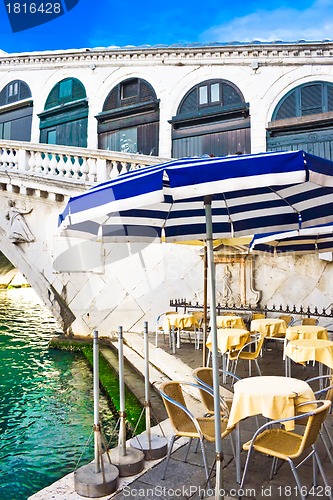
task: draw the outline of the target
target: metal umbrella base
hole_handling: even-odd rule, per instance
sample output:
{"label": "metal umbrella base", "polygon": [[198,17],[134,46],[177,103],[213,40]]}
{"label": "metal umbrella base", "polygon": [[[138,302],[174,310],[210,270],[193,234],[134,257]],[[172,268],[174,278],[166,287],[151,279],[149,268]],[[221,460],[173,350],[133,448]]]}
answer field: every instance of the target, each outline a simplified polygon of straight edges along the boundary
{"label": "metal umbrella base", "polygon": [[163,436],[155,435],[151,435],[149,440],[149,436],[147,432],[143,432],[143,433],[139,435],[132,438],[130,442],[131,446],[140,450],[144,453],[145,460],[156,460],[162,458],[167,455],[168,443],[167,439]]}
{"label": "metal umbrella base", "polygon": [[109,450],[108,453],[110,457],[112,463],[116,466],[119,471],[119,477],[125,477],[135,475],[142,471],[144,467],[144,453],[140,450],[130,447],[126,447],[125,453],[123,453],[123,448],[119,446]]}
{"label": "metal umbrella base", "polygon": [[74,483],[75,491],[80,495],[84,497],[93,498],[103,497],[116,491],[118,483],[119,472],[116,466],[107,462],[103,466],[103,472],[96,472],[96,468],[94,462],[83,466],[74,472]]}

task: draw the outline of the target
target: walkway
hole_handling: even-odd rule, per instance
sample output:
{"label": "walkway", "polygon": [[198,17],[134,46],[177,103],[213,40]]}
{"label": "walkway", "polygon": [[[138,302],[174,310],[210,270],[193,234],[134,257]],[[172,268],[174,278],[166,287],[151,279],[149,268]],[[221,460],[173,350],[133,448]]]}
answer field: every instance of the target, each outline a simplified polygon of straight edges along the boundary
{"label": "walkway", "polygon": [[[165,481],[160,480],[165,461],[146,462],[146,469],[137,477],[121,479],[120,484],[121,491],[103,499],[123,500],[127,498],[144,498],[148,500],[186,499],[197,500],[203,491],[205,481],[201,453],[190,452],[187,463],[183,462],[185,450],[183,440],[178,440],[178,449],[172,454]],[[294,488],[295,484],[288,464],[283,464],[277,475],[270,482],[268,478],[271,461],[267,456],[254,455],[243,491],[239,491],[235,478],[235,466],[229,439],[225,439],[224,443],[225,463],[223,483],[227,499],[237,498],[240,493],[245,498],[258,499],[269,498],[275,500],[287,498],[294,499],[300,498]],[[184,343],[174,356],[166,345],[161,349],[150,345],[150,358],[152,363],[157,365],[160,369],[150,368],[150,380],[156,388],[166,377],[178,380],[191,380],[192,369],[201,365],[202,352],[194,350],[193,345]],[[70,474],[58,482],[29,498],[32,500],[78,500],[83,498],[75,493],[73,483],[73,474]],[[269,340],[260,363],[263,374],[284,375],[284,365],[282,361],[282,345]],[[126,341],[131,347],[125,345],[125,355],[135,363],[138,370],[142,372],[142,338],[135,334],[125,334]],[[299,470],[302,483],[310,494],[309,498],[319,496],[328,497],[323,489],[314,492],[311,488],[311,460]],[[251,437],[256,425],[255,419],[249,418],[241,423],[241,441],[246,441]],[[292,376],[304,379],[317,375],[317,368],[310,365],[305,368],[296,366]],[[321,443],[318,443],[321,456],[328,479],[332,481],[332,466]],[[197,414],[203,414],[203,407],[190,393],[187,398],[192,410]],[[209,462],[212,463],[214,456],[214,447],[207,446]],[[247,376],[246,367],[239,365],[239,376]],[[162,425],[167,436],[171,430],[167,420]],[[243,467],[246,455],[242,451],[241,459]],[[332,417],[329,423],[332,429]],[[321,477],[318,484],[322,484]]]}

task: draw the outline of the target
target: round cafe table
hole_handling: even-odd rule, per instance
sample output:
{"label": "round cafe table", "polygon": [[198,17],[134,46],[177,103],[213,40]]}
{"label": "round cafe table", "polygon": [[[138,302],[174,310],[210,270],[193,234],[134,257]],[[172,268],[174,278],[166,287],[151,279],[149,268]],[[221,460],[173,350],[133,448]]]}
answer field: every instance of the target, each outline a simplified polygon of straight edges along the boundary
{"label": "round cafe table", "polygon": [[216,318],[217,328],[236,328],[245,329],[246,327],[243,319],[241,316],[233,315],[218,315]]}
{"label": "round cafe table", "polygon": [[286,329],[287,327],[285,322],[283,319],[275,318],[264,318],[262,319],[256,319],[251,321],[251,332],[257,332],[265,334],[267,338],[272,337],[284,337],[286,333]]}
{"label": "round cafe table", "polygon": [[[244,378],[234,384],[234,394],[228,421],[228,427],[235,425],[241,420],[248,417],[260,414],[269,419],[277,419],[293,417],[295,414],[295,406],[303,402],[312,401],[316,399],[312,389],[307,382],[295,378],[279,376],[260,376]],[[286,430],[292,430],[295,425],[293,420],[286,422],[285,426]],[[307,411],[312,409],[304,407],[301,411]]]}
{"label": "round cafe table", "polygon": [[285,352],[288,341],[294,340],[305,339],[321,339],[328,340],[328,333],[326,328],[322,326],[316,325],[295,325],[287,328],[285,337],[284,342],[284,349],[283,358],[285,361]]}
{"label": "round cafe table", "polygon": [[[180,348],[180,332],[182,329],[194,327],[194,332],[196,328],[200,329],[200,326],[196,316],[190,313],[176,313],[172,314],[168,314],[165,318],[163,323],[163,327],[164,331],[174,332],[174,329],[177,329],[177,343],[176,341],[177,348]],[[173,345],[173,353],[175,353],[175,348],[174,335],[172,335]]]}
{"label": "round cafe table", "polygon": [[[250,377],[239,380],[234,385],[234,394],[228,420],[228,428],[232,427],[236,424],[236,472],[237,482],[240,482],[240,472],[241,468],[240,459],[241,446],[240,439],[240,429],[239,422],[248,417],[260,414],[269,419],[276,419],[287,418],[295,416],[295,409],[296,405],[310,401],[314,401],[316,398],[310,386],[307,382],[298,379],[279,376],[261,376],[257,377]],[[284,424],[286,430],[293,430],[295,426],[294,420],[290,420]],[[311,404],[303,406],[302,411],[310,411],[315,408]]]}
{"label": "round cafe table", "polygon": [[316,325],[294,325],[296,326],[291,326],[287,328],[286,333],[286,339],[290,341],[291,340],[306,339],[316,339],[316,338],[328,340],[328,333],[326,328],[322,326]]}
{"label": "round cafe table", "polygon": [[[217,339],[218,349],[222,356],[222,368],[224,373],[228,367],[228,360],[227,353],[232,350],[238,350],[242,348],[248,340],[250,333],[248,330],[241,328],[218,328],[217,331]],[[210,333],[207,339],[206,346],[209,351],[207,362],[207,366],[209,365],[211,350],[212,352],[212,339]],[[223,379],[224,384],[226,379],[226,378],[224,374]]]}
{"label": "round cafe table", "polygon": [[[249,331],[243,328],[217,328],[217,336],[218,348],[221,353],[224,354],[230,350],[238,350],[242,348],[246,342],[250,334]],[[212,347],[212,343],[211,334],[209,334],[206,344],[206,347],[211,351]]]}
{"label": "round cafe table", "polygon": [[286,362],[286,375],[291,376],[291,364],[290,359],[297,363],[305,363],[309,361],[317,361],[319,364],[319,374],[322,375],[323,369],[323,364],[333,370],[333,341],[322,339],[300,339],[296,340],[291,340],[287,345],[285,350]]}

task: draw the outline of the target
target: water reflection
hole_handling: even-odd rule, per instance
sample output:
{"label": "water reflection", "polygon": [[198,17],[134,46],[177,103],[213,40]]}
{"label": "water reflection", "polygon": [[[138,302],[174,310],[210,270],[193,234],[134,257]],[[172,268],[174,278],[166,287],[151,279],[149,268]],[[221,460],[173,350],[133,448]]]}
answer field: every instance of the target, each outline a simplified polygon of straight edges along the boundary
{"label": "water reflection", "polygon": [[[0,436],[0,498],[8,500],[25,500],[32,494],[74,470],[81,456],[80,466],[93,459],[93,445],[85,446],[92,432],[93,414],[92,373],[85,359],[81,355],[47,348],[51,338],[60,332],[58,325],[41,303],[31,289],[0,291]],[[107,438],[113,432],[114,422],[106,400],[101,396],[100,405],[102,422]]]}

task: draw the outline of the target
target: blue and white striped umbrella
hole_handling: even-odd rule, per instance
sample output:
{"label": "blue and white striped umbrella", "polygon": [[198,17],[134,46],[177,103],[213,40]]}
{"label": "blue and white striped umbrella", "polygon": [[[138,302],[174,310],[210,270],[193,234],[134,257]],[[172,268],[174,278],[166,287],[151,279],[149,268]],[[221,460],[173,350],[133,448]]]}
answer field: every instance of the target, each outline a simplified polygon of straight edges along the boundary
{"label": "blue and white striped umbrella", "polygon": [[120,175],[117,179],[101,184],[78,196],[71,198],[60,218],[60,224],[64,234],[90,238],[98,236],[115,241],[149,241],[164,236],[167,242],[201,239],[207,240],[207,254],[210,291],[210,315],[212,343],[212,355],[216,448],[216,478],[215,499],[221,498],[222,484],[222,447],[219,390],[219,356],[217,342],[216,315],[215,273],[212,238],[224,238],[313,226],[317,224],[333,223],[333,162],[300,151],[266,153],[218,158],[186,158]]}
{"label": "blue and white striped umbrella", "polygon": [[333,252],[333,224],[327,224],[325,225],[300,229],[296,231],[287,231],[280,233],[272,233],[257,235],[254,236],[249,246],[250,252],[263,252],[283,255],[286,253],[303,254],[312,253]]}
{"label": "blue and white striped umbrella", "polygon": [[332,222],[333,180],[333,162],[299,151],[266,153],[218,158],[186,158],[155,166],[144,168],[121,175],[116,179],[101,184],[76,197],[70,199],[64,212],[60,215],[61,226],[67,235],[93,238],[98,236],[115,241],[148,241],[163,236],[169,242],[193,239],[205,239],[206,226],[203,196],[212,195],[213,238],[223,238],[296,229]]}

